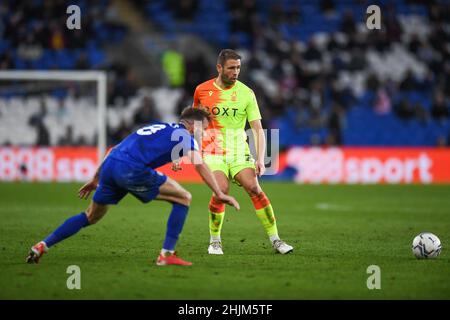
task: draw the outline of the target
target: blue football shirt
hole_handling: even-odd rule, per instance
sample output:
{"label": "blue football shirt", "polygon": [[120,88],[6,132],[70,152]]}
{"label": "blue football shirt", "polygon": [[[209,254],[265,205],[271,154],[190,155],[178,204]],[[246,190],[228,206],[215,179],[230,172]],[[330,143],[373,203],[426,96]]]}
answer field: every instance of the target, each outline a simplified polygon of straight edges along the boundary
{"label": "blue football shirt", "polygon": [[124,140],[114,147],[108,157],[119,160],[124,161],[137,166],[146,166],[155,169],[172,161],[184,156],[187,151],[194,150],[199,150],[198,144],[182,124],[170,123],[155,123],[139,129],[125,138]]}

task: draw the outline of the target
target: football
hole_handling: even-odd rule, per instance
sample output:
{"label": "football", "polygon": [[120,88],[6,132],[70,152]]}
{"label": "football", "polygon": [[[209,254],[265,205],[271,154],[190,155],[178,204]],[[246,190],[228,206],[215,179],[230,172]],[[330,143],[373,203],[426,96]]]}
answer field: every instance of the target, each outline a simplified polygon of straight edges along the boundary
{"label": "football", "polygon": [[421,259],[430,259],[437,258],[441,251],[441,241],[437,236],[432,233],[427,232],[423,232],[416,236],[413,241],[412,246],[412,251],[416,258]]}

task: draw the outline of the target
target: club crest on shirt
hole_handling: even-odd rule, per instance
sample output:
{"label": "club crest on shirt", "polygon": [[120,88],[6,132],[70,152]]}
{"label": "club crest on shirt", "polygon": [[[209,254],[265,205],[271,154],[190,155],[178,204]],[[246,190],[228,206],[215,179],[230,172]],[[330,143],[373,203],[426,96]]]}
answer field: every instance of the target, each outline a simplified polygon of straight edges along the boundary
{"label": "club crest on shirt", "polygon": [[233,92],[231,96],[231,101],[237,101],[237,96],[236,91],[233,91]]}

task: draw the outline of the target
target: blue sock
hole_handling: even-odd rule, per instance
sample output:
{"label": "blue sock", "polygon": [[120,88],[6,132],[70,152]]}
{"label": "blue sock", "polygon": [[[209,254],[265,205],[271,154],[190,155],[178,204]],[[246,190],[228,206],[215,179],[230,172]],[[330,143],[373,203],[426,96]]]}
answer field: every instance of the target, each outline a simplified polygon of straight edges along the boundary
{"label": "blue sock", "polygon": [[89,221],[88,221],[86,213],[83,212],[79,214],[72,217],[68,219],[43,241],[45,242],[48,248],[61,241],[73,235],[83,228],[89,225]]}
{"label": "blue sock", "polygon": [[175,249],[176,243],[181,232],[183,228],[187,215],[189,207],[179,204],[173,202],[173,207],[167,223],[167,230],[165,240],[163,245],[163,249],[171,251]]}

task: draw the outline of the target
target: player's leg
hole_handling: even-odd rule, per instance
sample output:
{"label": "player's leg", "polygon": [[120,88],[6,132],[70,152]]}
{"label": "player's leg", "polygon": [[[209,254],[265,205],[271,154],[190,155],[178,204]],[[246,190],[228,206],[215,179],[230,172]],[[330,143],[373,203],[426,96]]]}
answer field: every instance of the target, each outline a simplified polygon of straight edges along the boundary
{"label": "player's leg", "polygon": [[80,231],[81,229],[97,222],[105,215],[108,209],[107,205],[96,204],[93,200],[87,209],[87,210],[69,218],[49,235],[43,240],[32,247],[26,259],[27,263],[38,263],[43,254],[49,250],[49,248],[67,238],[72,236]]}
{"label": "player's leg", "polygon": [[102,219],[107,212],[109,208],[109,205],[96,203],[95,201],[91,201],[90,205],[89,206],[86,211],[86,215],[90,225],[96,224],[100,219]]}
{"label": "player's leg", "polygon": [[167,180],[159,187],[159,192],[155,199],[158,200],[162,200],[180,204],[189,207],[191,202],[192,195],[186,190],[178,183],[174,180],[168,177],[167,176]]}
{"label": "player's leg", "polygon": [[[223,254],[221,235],[222,226],[224,221],[225,211],[225,204],[216,198],[213,193],[211,197],[209,204],[209,220],[210,240],[210,244],[208,248],[208,254]],[[217,170],[212,172],[221,190],[224,194],[228,194],[229,190],[229,182],[228,178],[223,171]]]}
{"label": "player's leg", "polygon": [[152,185],[159,185],[157,193],[143,197],[141,194],[139,198],[144,202],[147,202],[153,199],[167,201],[173,205],[167,222],[166,233],[162,248],[156,262],[157,265],[181,265],[185,266],[192,265],[192,262],[185,261],[178,257],[175,252],[175,248],[180,235],[183,229],[188,213],[189,208],[191,201],[191,194],[174,180],[168,177],[159,175]]}
{"label": "player's leg", "polygon": [[27,262],[32,263],[37,263],[42,255],[51,247],[57,243],[75,234],[83,228],[95,223],[99,221],[106,213],[110,204],[117,204],[128,192],[116,184],[115,177],[120,170],[120,163],[118,164],[114,161],[110,159],[106,159],[100,172],[99,183],[98,187],[88,208],[84,211],[76,215],[69,218],[52,233],[46,238],[32,247],[27,258]]}
{"label": "player's leg", "polygon": [[167,224],[166,235],[161,252],[157,260],[157,265],[165,265],[169,264],[182,265],[191,265],[190,262],[184,261],[176,256],[175,251],[176,243],[184,225],[187,215],[191,199],[191,195],[175,181],[160,173],[150,168],[146,168],[142,170],[133,170],[133,177],[128,177],[120,182],[121,186],[142,202],[147,203],[153,200],[163,200],[172,203],[172,209]]}
{"label": "player's leg", "polygon": [[293,251],[293,247],[287,244],[279,238],[275,217],[272,205],[260,186],[256,174],[255,169],[247,167],[239,171],[234,177],[234,178],[245,190],[249,195],[255,208],[256,214],[263,226],[274,248],[279,252],[285,254]]}
{"label": "player's leg", "polygon": [[[208,254],[223,254],[221,236],[221,232],[224,220],[225,212],[225,204],[218,200],[213,194],[210,200],[209,205],[208,215],[210,235],[210,243],[208,247]],[[210,154],[204,156],[204,160],[214,175],[222,192],[228,195],[229,189],[229,168],[224,155],[208,155]]]}

